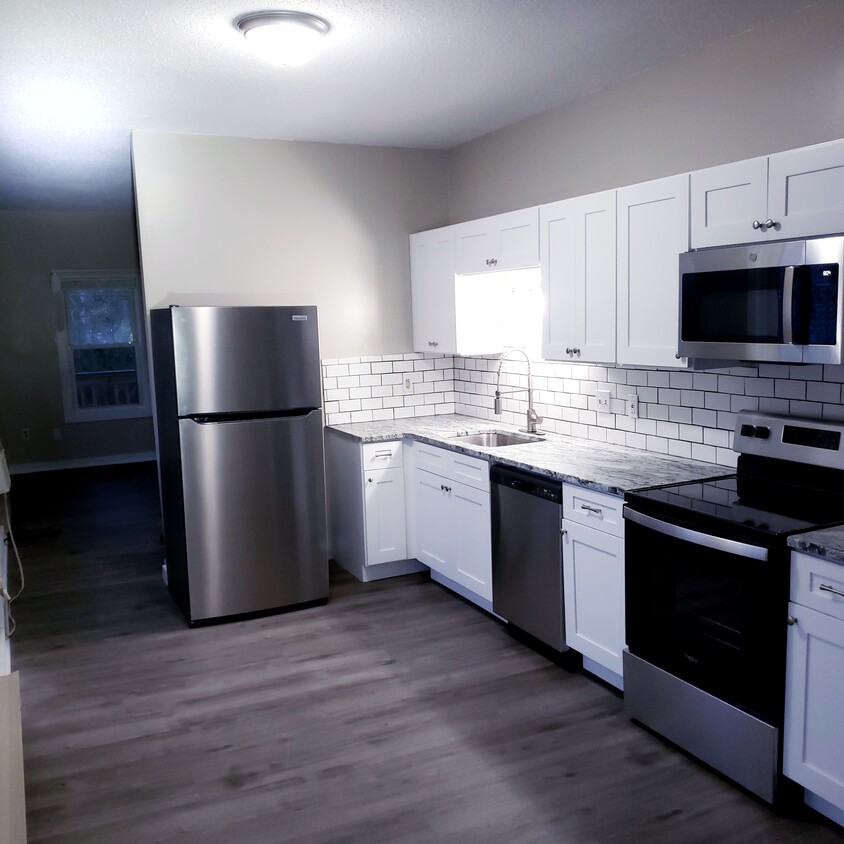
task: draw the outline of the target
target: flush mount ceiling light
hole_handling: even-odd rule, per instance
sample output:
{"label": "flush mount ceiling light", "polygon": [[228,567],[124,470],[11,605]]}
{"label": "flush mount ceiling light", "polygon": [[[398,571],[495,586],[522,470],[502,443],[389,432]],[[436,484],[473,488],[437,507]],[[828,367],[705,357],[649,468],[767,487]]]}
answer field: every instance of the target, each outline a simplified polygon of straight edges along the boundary
{"label": "flush mount ceiling light", "polygon": [[321,38],[329,31],[331,25],[325,20],[312,14],[295,11],[268,11],[249,14],[242,16],[235,21],[235,27],[241,32],[256,52],[275,65],[284,66],[298,66],[312,58],[320,47]]}

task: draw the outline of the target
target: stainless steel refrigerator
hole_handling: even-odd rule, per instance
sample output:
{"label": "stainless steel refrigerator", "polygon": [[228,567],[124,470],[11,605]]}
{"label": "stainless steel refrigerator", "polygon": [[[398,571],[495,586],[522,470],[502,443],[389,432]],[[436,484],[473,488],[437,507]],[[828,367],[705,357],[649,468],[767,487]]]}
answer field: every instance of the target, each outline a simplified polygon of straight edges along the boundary
{"label": "stainless steel refrigerator", "polygon": [[173,307],[150,311],[159,462],[168,583],[170,591],[191,625],[247,614],[294,608],[328,599],[328,570],[320,368],[316,307]]}

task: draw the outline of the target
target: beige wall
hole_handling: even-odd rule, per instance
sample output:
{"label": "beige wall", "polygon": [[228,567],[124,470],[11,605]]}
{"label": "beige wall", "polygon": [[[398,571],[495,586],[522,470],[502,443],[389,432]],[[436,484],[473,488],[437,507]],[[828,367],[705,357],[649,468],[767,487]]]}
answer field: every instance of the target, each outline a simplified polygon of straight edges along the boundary
{"label": "beige wall", "polygon": [[[13,468],[22,464],[54,464],[69,460],[98,459],[153,450],[152,424],[150,419],[81,423],[64,423],[50,271],[56,269],[130,269],[138,267],[134,218],[131,213],[70,211],[0,211],[0,435]],[[20,429],[29,427],[32,435],[30,441],[21,440]],[[54,439],[53,429],[58,429],[62,439]]]}
{"label": "beige wall", "polygon": [[450,220],[456,222],[750,157],[844,137],[844,1],[824,0],[808,8],[771,23],[765,23],[763,3],[759,27],[648,71],[620,84],[458,147],[451,153]]}
{"label": "beige wall", "polygon": [[321,351],[326,358],[410,351],[411,339],[408,233],[446,223],[446,154],[437,152],[368,147],[138,132],[133,134],[134,170],[146,307],[174,304],[314,304],[319,307]]}

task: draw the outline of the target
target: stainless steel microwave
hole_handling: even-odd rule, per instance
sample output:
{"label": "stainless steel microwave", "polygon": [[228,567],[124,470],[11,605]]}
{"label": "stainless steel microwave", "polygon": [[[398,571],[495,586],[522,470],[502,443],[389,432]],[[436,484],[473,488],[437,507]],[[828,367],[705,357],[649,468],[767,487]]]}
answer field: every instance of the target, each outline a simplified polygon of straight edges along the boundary
{"label": "stainless steel microwave", "polygon": [[797,363],[842,363],[842,348],[844,237],[760,243],[736,247],[711,248],[680,254],[680,283],[679,356],[715,359]]}

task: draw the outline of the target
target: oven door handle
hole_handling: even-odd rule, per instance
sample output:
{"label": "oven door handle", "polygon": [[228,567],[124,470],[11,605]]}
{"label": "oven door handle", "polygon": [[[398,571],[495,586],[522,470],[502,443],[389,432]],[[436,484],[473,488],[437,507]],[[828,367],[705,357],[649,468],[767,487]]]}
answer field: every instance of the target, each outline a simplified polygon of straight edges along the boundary
{"label": "oven door handle", "polygon": [[673,538],[745,558],[767,561],[770,553],[767,548],[740,542],[700,532],[651,517],[630,509],[626,504],[623,513],[625,518],[642,526]]}

